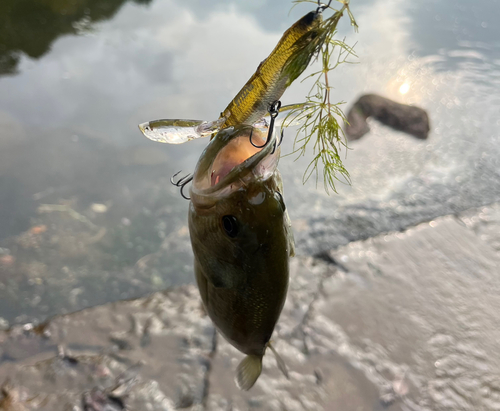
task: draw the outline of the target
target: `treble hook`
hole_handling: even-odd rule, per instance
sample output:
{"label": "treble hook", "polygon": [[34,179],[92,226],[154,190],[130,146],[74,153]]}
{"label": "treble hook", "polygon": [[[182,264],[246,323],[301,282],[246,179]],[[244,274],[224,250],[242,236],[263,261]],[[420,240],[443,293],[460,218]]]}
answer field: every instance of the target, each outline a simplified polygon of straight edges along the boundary
{"label": "treble hook", "polygon": [[[260,146],[255,144],[252,140],[253,131],[253,127],[249,136],[250,142],[254,147],[259,149],[265,147],[270,140],[272,136],[274,125],[275,120],[279,113],[279,109],[281,108],[281,103],[278,99],[271,104],[269,109],[268,111],[270,115],[271,119],[270,118],[269,130],[267,138],[264,144]],[[274,153],[274,149],[273,147],[273,151]]]}
{"label": "treble hook", "polygon": [[279,147],[282,143],[284,135],[284,130],[282,129],[280,134],[280,138],[279,142],[277,142],[275,141],[273,148],[273,149],[270,154],[274,154],[276,147]]}
{"label": "treble hook", "polygon": [[182,172],[182,170],[180,170],[172,176],[170,180],[171,184],[177,187],[180,187],[180,193],[183,198],[190,201],[190,197],[187,197],[183,192],[183,190],[187,184],[193,180],[193,175],[191,174],[187,174],[186,176],[182,177],[176,182],[175,183],[174,178]]}
{"label": "treble hook", "polygon": [[328,4],[329,5],[326,5],[319,0],[318,1],[318,7],[316,11],[316,13],[320,13],[324,11],[325,9],[329,8],[331,3],[332,3],[332,0],[329,1]]}
{"label": "treble hook", "polygon": [[277,145],[280,146],[282,143],[284,135],[284,131],[283,129],[281,130],[280,139]]}

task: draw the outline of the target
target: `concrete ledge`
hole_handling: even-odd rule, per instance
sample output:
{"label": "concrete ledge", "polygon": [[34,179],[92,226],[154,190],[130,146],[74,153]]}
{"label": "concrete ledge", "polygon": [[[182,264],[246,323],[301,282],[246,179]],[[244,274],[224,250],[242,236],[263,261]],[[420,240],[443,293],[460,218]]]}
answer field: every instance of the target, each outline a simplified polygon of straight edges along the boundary
{"label": "concrete ledge", "polygon": [[379,409],[448,410],[500,409],[500,323],[500,206],[495,205],[469,211],[458,217],[446,216],[401,232],[384,234],[364,241],[354,242],[325,254],[322,258],[300,257],[293,259],[289,295],[273,339],[290,372],[290,381],[280,374],[272,355],[265,355],[263,374],[250,393],[239,392],[234,383],[234,371],[242,355],[218,336],[202,309],[195,286],[185,286],[139,299],[114,303],[55,318],[40,327],[18,326],[0,334],[0,383],[4,381],[0,410],[170,410],[175,409],[198,410],[375,410]]}

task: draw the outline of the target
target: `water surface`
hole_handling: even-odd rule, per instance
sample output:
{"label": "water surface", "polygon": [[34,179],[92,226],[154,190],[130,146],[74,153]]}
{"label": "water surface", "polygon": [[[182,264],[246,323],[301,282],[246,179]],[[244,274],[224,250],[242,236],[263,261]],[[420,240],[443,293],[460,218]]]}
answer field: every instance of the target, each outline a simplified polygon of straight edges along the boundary
{"label": "water surface", "polygon": [[[289,13],[289,0],[188,2],[179,0],[123,1],[3,1],[0,12],[0,316],[10,322],[41,320],[53,315],[193,281],[191,255],[186,226],[187,203],[167,180],[177,170],[191,171],[206,142],[199,141],[180,146],[157,145],[143,138],[137,128],[138,123],[159,118],[215,119],[277,43],[283,31],[311,8],[300,4]],[[338,32],[350,44],[356,43],[357,64],[340,66],[332,76],[335,98],[350,106],[362,92],[375,92],[404,103],[417,104],[430,112],[432,130],[428,141],[420,141],[371,122],[371,134],[351,145],[344,162],[352,177],[352,186],[338,184],[339,195],[328,195],[311,181],[302,187],[302,172],[308,159],[294,163],[292,157],[281,158],[287,203],[295,228],[299,253],[315,252],[383,231],[398,229],[433,217],[500,200],[499,157],[500,97],[500,28],[496,23],[500,10],[499,1],[427,0],[351,1],[361,30],[356,35],[346,19]],[[302,101],[309,85],[297,83],[283,96],[283,103]],[[285,141],[285,151],[292,149],[293,132],[288,132]]]}

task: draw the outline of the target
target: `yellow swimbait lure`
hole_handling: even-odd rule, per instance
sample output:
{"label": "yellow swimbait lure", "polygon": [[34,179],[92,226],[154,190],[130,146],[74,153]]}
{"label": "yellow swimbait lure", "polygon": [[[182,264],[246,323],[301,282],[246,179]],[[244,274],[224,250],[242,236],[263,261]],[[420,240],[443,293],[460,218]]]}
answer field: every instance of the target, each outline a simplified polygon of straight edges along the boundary
{"label": "yellow swimbait lure", "polygon": [[[272,103],[280,99],[286,88],[307,68],[312,58],[319,52],[318,39],[323,39],[324,28],[322,24],[322,13],[326,6],[319,6],[316,10],[305,15],[289,28],[284,34],[272,52],[265,60],[261,62],[256,71],[222,113],[219,119],[212,121],[168,119],[150,121],[139,125],[140,129],[146,137],[154,141],[173,144],[180,144],[190,140],[211,135],[223,128],[243,124],[252,125],[265,117]],[[281,107],[280,112],[295,110],[299,107],[307,107],[307,104],[296,104]],[[341,16],[343,12],[336,12]]]}
{"label": "yellow swimbait lure", "polygon": [[233,126],[240,124],[252,124],[258,121],[267,114],[269,107],[274,101],[279,100],[286,89],[307,67],[313,55],[309,55],[307,59],[301,62],[301,67],[294,74],[286,70],[287,66],[293,62],[292,57],[296,55],[300,48],[307,44],[312,39],[317,36],[322,20],[321,9],[306,14],[286,31],[273,51],[258,67],[256,71],[222,113],[220,118],[226,118],[223,127]]}

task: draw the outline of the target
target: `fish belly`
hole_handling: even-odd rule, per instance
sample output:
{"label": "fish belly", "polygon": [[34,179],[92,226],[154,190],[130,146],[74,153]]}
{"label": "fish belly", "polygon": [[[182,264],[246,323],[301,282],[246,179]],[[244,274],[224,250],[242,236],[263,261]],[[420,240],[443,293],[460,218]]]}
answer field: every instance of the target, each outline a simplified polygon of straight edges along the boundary
{"label": "fish belly", "polygon": [[282,309],[286,295],[286,286],[282,292],[274,293],[274,298],[268,298],[267,294],[259,293],[260,290],[243,290],[220,288],[214,287],[203,273],[202,267],[195,260],[195,273],[198,286],[205,309],[218,330],[228,342],[245,354],[262,356],[273,331]]}

